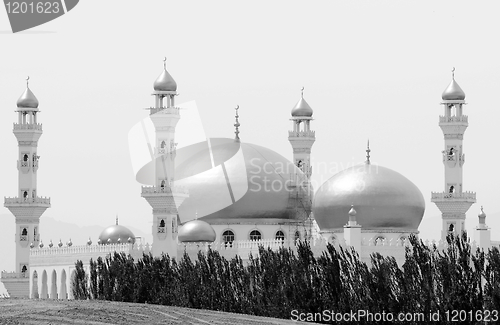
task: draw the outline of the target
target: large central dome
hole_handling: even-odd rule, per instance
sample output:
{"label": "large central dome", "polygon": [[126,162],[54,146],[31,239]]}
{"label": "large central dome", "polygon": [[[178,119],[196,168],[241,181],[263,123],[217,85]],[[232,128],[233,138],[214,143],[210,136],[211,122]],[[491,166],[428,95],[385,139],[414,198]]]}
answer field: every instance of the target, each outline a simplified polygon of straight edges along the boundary
{"label": "large central dome", "polygon": [[322,185],[315,194],[313,209],[315,219],[322,231],[343,228],[349,218],[348,212],[353,204],[357,212],[356,220],[365,229],[382,229],[417,230],[422,219],[425,208],[425,203],[421,192],[412,182],[402,175],[388,168],[366,163],[351,167],[335,175]]}
{"label": "large central dome", "polygon": [[[200,219],[211,223],[244,222],[251,222],[276,219],[295,219],[294,211],[290,205],[290,201],[294,196],[291,182],[292,176],[296,173],[303,178],[303,173],[292,163],[282,156],[267,148],[253,144],[237,142],[231,139],[211,138],[209,146],[205,141],[177,151],[176,160],[176,184],[189,189],[189,197],[179,206],[179,213],[181,222],[193,219],[196,213]],[[186,155],[184,149],[189,150],[190,154]]]}

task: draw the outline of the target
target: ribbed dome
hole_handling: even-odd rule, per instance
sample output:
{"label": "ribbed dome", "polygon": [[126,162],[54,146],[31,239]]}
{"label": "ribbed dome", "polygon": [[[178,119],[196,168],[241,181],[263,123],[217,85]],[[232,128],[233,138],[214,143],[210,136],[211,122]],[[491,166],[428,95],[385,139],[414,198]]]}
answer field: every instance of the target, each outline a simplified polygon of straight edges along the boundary
{"label": "ribbed dome", "polygon": [[310,117],[314,114],[312,109],[302,96],[300,99],[292,110],[290,114],[294,117],[299,117],[301,116],[306,117]]}
{"label": "ribbed dome", "polygon": [[27,108],[35,110],[38,108],[39,103],[37,99],[33,93],[29,88],[26,88],[26,89],[20,97],[17,102],[17,107],[20,108]]}
{"label": "ribbed dome", "polygon": [[448,86],[445,90],[442,95],[442,99],[445,100],[464,100],[465,98],[465,94],[464,92],[455,80],[453,77],[452,80]]}
{"label": "ribbed dome", "polygon": [[179,229],[178,236],[180,242],[214,242],[216,238],[216,234],[214,230],[211,225],[204,221],[200,220],[193,220],[186,223]]}
{"label": "ribbed dome", "polygon": [[356,209],[356,219],[363,229],[396,229],[417,230],[423,216],[425,208],[425,203],[421,192],[414,184],[402,175],[390,169],[372,164],[363,164],[354,166],[336,174],[323,184],[315,194],[313,205],[314,216],[321,231],[342,228],[348,222],[351,205]]}
{"label": "ribbed dome", "polygon": [[121,244],[130,243],[135,243],[135,236],[132,231],[125,227],[121,225],[115,224],[104,229],[99,236],[99,244],[110,244],[123,243]]}
{"label": "ribbed dome", "polygon": [[175,81],[165,68],[156,80],[155,79],[154,86],[154,90],[157,91],[176,91],[177,89],[177,85]]}

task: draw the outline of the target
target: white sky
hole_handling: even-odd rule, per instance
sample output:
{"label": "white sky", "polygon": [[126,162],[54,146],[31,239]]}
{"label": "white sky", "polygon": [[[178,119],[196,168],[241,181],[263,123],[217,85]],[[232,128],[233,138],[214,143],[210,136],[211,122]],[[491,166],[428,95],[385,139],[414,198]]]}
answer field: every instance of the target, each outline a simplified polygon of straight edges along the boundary
{"label": "white sky", "polygon": [[[117,213],[121,224],[151,232],[151,207],[140,195],[140,186],[135,180],[128,152],[128,131],[148,113],[142,109],[153,104],[152,85],[162,68],[162,57],[168,56],[167,66],[178,85],[177,103],[196,101],[207,135],[211,137],[233,137],[234,107],[240,105],[241,141],[267,146],[291,160],[292,152],[288,137],[290,111],[300,97],[300,87],[305,86],[305,98],[314,111],[316,138],[312,153],[313,165],[327,164],[328,168],[313,170],[315,184],[322,183],[342,169],[364,160],[366,140],[370,139],[373,162],[400,172],[416,184],[426,198],[426,210],[420,230],[424,238],[438,238],[440,231],[439,210],[430,200],[430,192],[444,190],[444,169],[441,159],[443,137],[437,118],[442,113],[441,94],[450,82],[452,66],[456,66],[456,80],[465,92],[470,125],[465,135],[464,189],[477,192],[478,201],[467,214],[469,230],[476,224],[480,205],[484,205],[488,224],[500,228],[500,203],[498,196],[500,150],[496,146],[500,116],[496,93],[500,90],[499,3],[495,1],[472,2],[458,1],[166,1],[86,0],[81,2],[65,16],[23,33],[11,34],[6,12],[0,9],[0,195],[15,196],[17,192],[17,143],[12,131],[17,100],[24,90],[26,75],[30,76],[30,87],[39,100],[44,133],[39,143],[38,195],[51,197],[52,207],[44,215],[81,226],[113,224]],[[0,226],[14,223],[14,217],[2,219]]]}

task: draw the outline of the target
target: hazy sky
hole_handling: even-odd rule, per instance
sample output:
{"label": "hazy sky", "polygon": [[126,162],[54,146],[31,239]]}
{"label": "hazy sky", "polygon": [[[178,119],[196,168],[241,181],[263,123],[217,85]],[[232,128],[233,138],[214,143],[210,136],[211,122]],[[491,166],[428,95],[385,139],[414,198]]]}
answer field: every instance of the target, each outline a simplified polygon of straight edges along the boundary
{"label": "hazy sky", "polygon": [[[0,9],[0,195],[17,195],[17,143],[12,131],[12,123],[17,121],[16,101],[25,89],[25,77],[30,75],[30,87],[39,100],[44,133],[39,142],[38,194],[51,197],[52,206],[44,215],[80,226],[113,224],[117,213],[121,223],[150,233],[152,217],[150,205],[140,196],[140,185],[135,180],[128,152],[128,133],[131,127],[147,115],[145,108],[153,104],[152,85],[161,71],[164,56],[168,57],[167,68],[178,84],[177,103],[196,101],[207,135],[211,137],[233,137],[234,107],[240,105],[241,141],[267,146],[291,160],[292,154],[287,131],[291,129],[290,111],[299,99],[301,86],[305,87],[304,97],[314,110],[312,128],[317,133],[312,152],[314,183],[317,187],[340,170],[364,160],[366,141],[370,139],[373,162],[400,172],[416,184],[426,198],[426,210],[420,230],[424,238],[438,238],[441,230],[440,212],[430,200],[430,191],[444,191],[443,136],[437,118],[443,112],[440,95],[450,82],[452,67],[456,67],[456,80],[467,95],[464,113],[469,116],[469,127],[465,135],[464,189],[477,192],[478,203],[469,210],[467,224],[469,229],[476,225],[480,205],[484,205],[488,224],[494,226],[493,239],[500,226],[500,204],[498,194],[500,150],[496,144],[500,113],[496,95],[500,89],[499,4],[495,1],[474,2],[448,1],[152,1],[85,0],[61,18],[22,33],[11,34],[6,12]],[[15,223],[12,217],[2,219],[0,227]],[[64,229],[60,229],[63,241],[67,240]]]}

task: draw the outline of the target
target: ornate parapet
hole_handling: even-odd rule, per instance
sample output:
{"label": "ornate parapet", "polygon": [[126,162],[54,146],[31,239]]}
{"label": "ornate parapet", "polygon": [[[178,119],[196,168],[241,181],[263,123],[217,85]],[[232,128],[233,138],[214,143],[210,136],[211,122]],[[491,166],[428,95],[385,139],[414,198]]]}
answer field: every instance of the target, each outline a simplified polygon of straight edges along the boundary
{"label": "ornate parapet", "polygon": [[13,129],[14,131],[19,130],[33,130],[42,131],[42,124],[40,123],[24,124],[14,123],[13,125]]}
{"label": "ornate parapet", "polygon": [[439,202],[444,201],[442,202],[457,201],[470,202],[475,203],[476,201],[476,194],[475,192],[465,191],[467,192],[457,193],[435,192],[431,192],[431,201],[434,202]]}
{"label": "ornate parapet", "polygon": [[11,198],[9,197],[5,197],[4,200],[4,204],[6,207],[13,206],[25,206],[36,205],[38,206],[43,205],[49,207],[50,207],[50,198],[44,197],[38,197],[32,198],[28,197],[24,198],[15,197]]}

